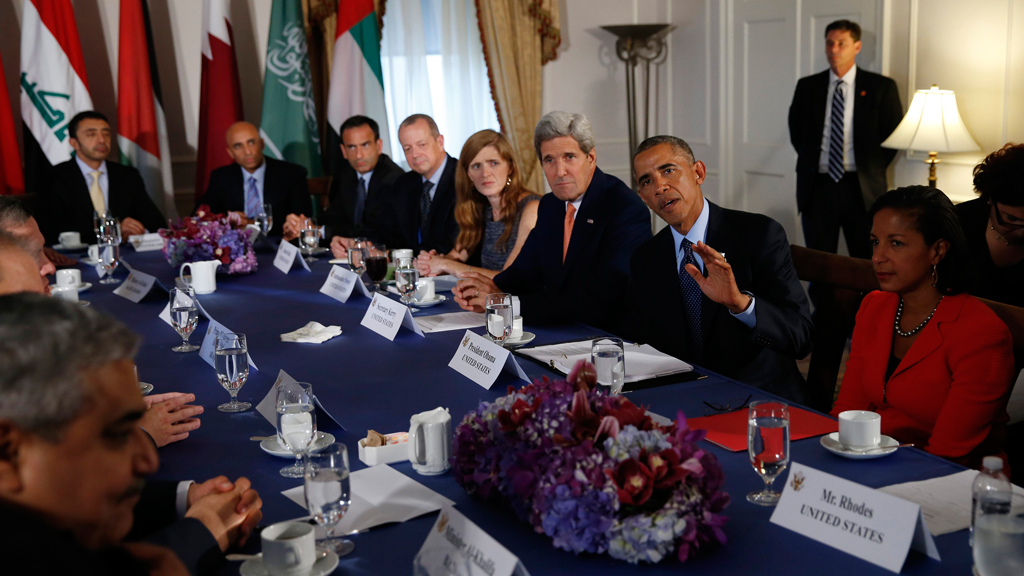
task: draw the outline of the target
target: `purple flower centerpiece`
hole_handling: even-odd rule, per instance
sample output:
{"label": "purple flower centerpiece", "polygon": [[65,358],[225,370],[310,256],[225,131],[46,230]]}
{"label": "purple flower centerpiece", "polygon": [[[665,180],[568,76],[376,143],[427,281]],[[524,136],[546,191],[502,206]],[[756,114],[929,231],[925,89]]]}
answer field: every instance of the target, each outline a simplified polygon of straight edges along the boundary
{"label": "purple flower centerpiece", "polygon": [[240,222],[236,214],[223,215],[211,213],[208,206],[202,205],[197,210],[194,216],[182,218],[167,229],[160,229],[159,234],[167,240],[164,245],[163,254],[170,265],[176,268],[184,263],[217,260],[222,263],[218,270],[230,274],[247,274],[257,271],[257,262],[253,247],[244,228],[239,229]]}
{"label": "purple flower centerpiece", "polygon": [[682,411],[671,426],[656,425],[643,409],[621,396],[611,396],[593,389],[597,377],[591,364],[579,361],[566,380],[539,379],[492,402],[485,402],[465,416],[455,431],[452,462],[456,480],[467,492],[483,500],[508,503],[520,518],[531,523],[536,531],[552,538],[555,547],[575,552],[603,553],[631,563],[656,563],[674,553],[681,561],[714,544],[725,544],[723,509],[729,504],[729,495],[722,491],[724,475],[717,458],[697,445],[706,432],[689,429]]}

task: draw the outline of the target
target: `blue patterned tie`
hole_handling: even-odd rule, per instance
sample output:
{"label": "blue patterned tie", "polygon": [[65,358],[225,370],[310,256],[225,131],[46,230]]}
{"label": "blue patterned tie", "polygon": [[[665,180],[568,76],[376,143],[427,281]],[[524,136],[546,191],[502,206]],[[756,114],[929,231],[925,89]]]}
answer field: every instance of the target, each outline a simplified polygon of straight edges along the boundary
{"label": "blue patterned tie", "polygon": [[428,228],[428,219],[429,211],[432,201],[430,194],[430,191],[434,185],[430,180],[424,182],[420,200],[420,223],[421,229],[420,233],[422,242],[422,231]]}
{"label": "blue patterned tie", "polygon": [[684,302],[685,313],[691,341],[692,361],[699,362],[703,357],[703,336],[701,328],[701,311],[702,293],[698,284],[685,269],[686,264],[691,264],[700,269],[692,250],[692,243],[684,237],[681,244],[685,256],[679,266],[679,282]]}
{"label": "blue patterned tie", "polygon": [[367,193],[365,182],[361,176],[358,176],[357,193],[356,203],[354,213],[354,223],[358,224],[362,223]]}
{"label": "blue patterned tie", "polygon": [[249,218],[255,218],[262,210],[259,193],[257,187],[255,177],[250,176],[246,193],[246,216]]}
{"label": "blue patterned tie", "polygon": [[837,183],[844,175],[844,115],[845,99],[843,89],[844,82],[840,79],[836,81],[831,110],[831,124],[829,148],[828,175]]}

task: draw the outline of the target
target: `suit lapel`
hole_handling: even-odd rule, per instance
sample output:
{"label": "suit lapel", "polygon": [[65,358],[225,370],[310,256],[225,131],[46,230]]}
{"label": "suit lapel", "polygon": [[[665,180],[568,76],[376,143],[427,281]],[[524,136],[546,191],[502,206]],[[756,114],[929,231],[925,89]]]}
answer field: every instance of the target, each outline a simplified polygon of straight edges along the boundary
{"label": "suit lapel", "polygon": [[[234,164],[229,172],[229,177],[232,184],[231,189],[233,194],[237,194],[236,200],[241,212],[245,212],[246,200],[246,193],[245,188],[247,178],[243,178],[243,169],[239,164]],[[265,160],[267,167],[264,180],[264,196],[266,202],[266,189],[270,171],[269,160]],[[226,202],[226,206],[231,206],[232,202]]]}
{"label": "suit lapel", "polygon": [[856,135],[863,132],[862,128],[863,124],[867,121],[868,111],[864,109],[867,99],[868,92],[867,85],[869,82],[868,78],[862,72],[859,68],[854,83],[852,93],[852,97],[854,104],[853,120],[854,142],[857,143]]}
{"label": "suit lapel", "polygon": [[[721,208],[709,201],[709,214],[705,237],[705,244],[713,248],[720,253],[728,254],[733,251],[728,240],[729,236],[725,233],[722,221],[723,215]],[[709,333],[723,307],[702,294],[701,303],[701,320],[703,340],[707,344]],[[704,268],[704,276],[707,277],[707,264]]]}
{"label": "suit lapel", "polygon": [[810,111],[814,129],[812,133],[820,135],[823,133],[826,102],[828,92],[829,78],[829,71],[827,70],[817,76],[814,85],[814,96],[811,100],[813,108]]}
{"label": "suit lapel", "polygon": [[[597,211],[600,204],[600,197],[603,190],[603,174],[597,170],[592,181],[576,214],[566,256],[555,284],[555,291],[559,290],[569,271],[575,264],[584,248],[591,245],[591,240],[595,232],[605,225]],[[564,223],[562,239],[564,243]]]}
{"label": "suit lapel", "polygon": [[[682,326],[686,326],[684,317],[685,309],[676,260],[676,254],[674,236],[667,227],[657,234],[654,252],[655,261],[652,266],[656,271],[651,289],[663,287],[664,298],[651,304],[664,308],[665,317],[670,323],[678,319],[683,322]],[[682,356],[689,357],[690,353],[691,340],[688,330],[681,329],[674,331],[682,341],[682,349],[686,351]],[[704,313],[702,308],[702,318]]]}

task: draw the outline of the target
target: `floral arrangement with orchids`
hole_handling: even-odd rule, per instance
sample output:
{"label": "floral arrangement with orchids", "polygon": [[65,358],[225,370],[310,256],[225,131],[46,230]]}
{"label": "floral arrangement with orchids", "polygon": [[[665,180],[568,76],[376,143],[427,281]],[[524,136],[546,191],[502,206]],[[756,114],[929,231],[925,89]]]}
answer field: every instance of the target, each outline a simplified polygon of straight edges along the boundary
{"label": "floral arrangement with orchids", "polygon": [[508,503],[520,518],[531,523],[537,532],[546,534],[557,548],[579,553],[605,554],[632,563],[656,563],[673,554],[682,562],[700,551],[725,542],[723,509],[729,504],[729,495],[723,491],[724,473],[715,456],[696,445],[707,432],[689,429],[682,411],[670,427],[655,424],[645,410],[623,397],[595,390],[596,374],[591,363],[579,361],[565,380],[539,379],[492,402],[482,402],[476,410],[466,415],[455,430],[452,463],[457,482],[470,494],[482,500]]}
{"label": "floral arrangement with orchids", "polygon": [[253,247],[237,213],[230,213],[226,215],[212,213],[207,205],[201,205],[196,211],[194,216],[180,218],[177,223],[172,223],[168,229],[159,230],[160,235],[167,240],[162,251],[165,258],[172,267],[179,267],[182,263],[216,260],[222,262],[218,270],[230,274],[247,274],[257,271],[257,261]]}

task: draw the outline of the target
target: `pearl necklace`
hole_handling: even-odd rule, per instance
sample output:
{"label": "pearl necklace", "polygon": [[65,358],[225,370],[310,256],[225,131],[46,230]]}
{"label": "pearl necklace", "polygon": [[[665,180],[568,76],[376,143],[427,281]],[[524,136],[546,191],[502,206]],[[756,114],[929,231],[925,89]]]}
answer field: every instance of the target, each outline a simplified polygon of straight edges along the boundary
{"label": "pearl necklace", "polygon": [[924,328],[926,324],[930,321],[943,297],[941,294],[940,298],[931,312],[921,323],[911,330],[907,332],[902,331],[900,327],[904,303],[901,297],[894,323],[894,327],[897,334],[902,337],[908,337],[912,336]]}
{"label": "pearl necklace", "polygon": [[1009,242],[1001,235],[995,230],[994,226],[990,225],[989,230],[991,231],[995,234],[996,238],[1003,242],[1005,245],[1009,246]]}

